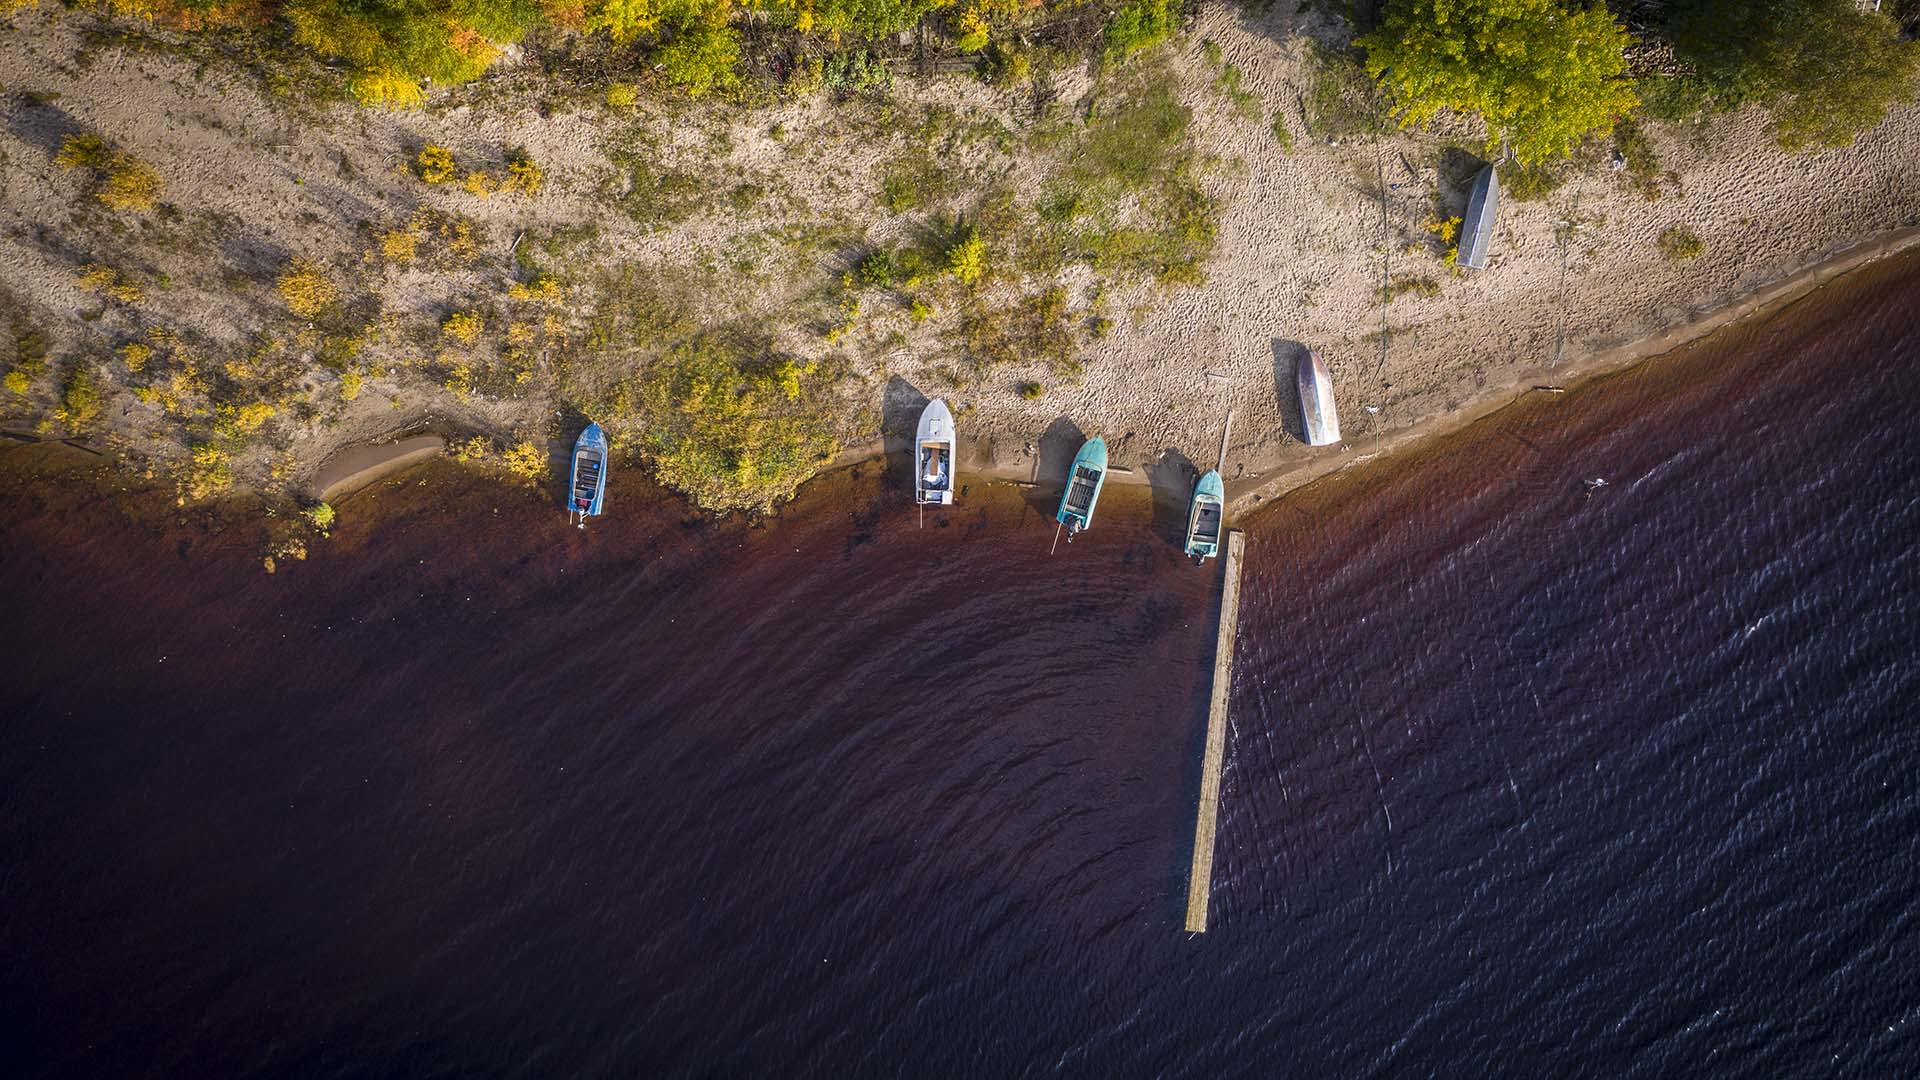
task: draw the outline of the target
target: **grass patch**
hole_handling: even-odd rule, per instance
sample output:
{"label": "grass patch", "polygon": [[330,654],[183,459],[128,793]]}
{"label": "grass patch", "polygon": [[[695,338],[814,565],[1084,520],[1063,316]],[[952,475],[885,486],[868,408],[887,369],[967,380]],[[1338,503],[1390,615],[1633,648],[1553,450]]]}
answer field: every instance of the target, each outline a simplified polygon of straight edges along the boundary
{"label": "grass patch", "polygon": [[1421,275],[1403,275],[1393,276],[1385,291],[1385,300],[1389,302],[1402,296],[1411,295],[1422,298],[1432,298],[1441,294],[1441,286],[1433,277]]}
{"label": "grass patch", "polygon": [[641,227],[657,230],[685,221],[703,209],[713,186],[691,170],[669,167],[660,157],[650,139],[643,136],[631,140],[631,145],[608,151],[608,159],[626,172],[627,190],[616,199],[620,208]]}
{"label": "grass patch", "polygon": [[1078,379],[1082,369],[1076,357],[1066,291],[1056,286],[1030,295],[997,310],[976,304],[965,310],[960,326],[964,348],[976,374],[981,376],[1001,365],[1041,362],[1062,379]]}
{"label": "grass patch", "polygon": [[899,214],[921,209],[952,194],[954,178],[950,162],[945,164],[924,145],[914,145],[902,151],[881,167],[879,202],[889,212]]}
{"label": "grass patch", "polygon": [[1244,73],[1236,67],[1225,62],[1219,45],[1210,39],[1202,43],[1203,54],[1216,71],[1213,87],[1228,101],[1242,118],[1251,121],[1257,121],[1262,117],[1264,110],[1258,95],[1244,88]]}
{"label": "grass patch", "polygon": [[1648,201],[1657,201],[1663,194],[1663,183],[1670,180],[1677,184],[1677,176],[1671,172],[1663,173],[1652,141],[1637,121],[1629,117],[1616,124],[1613,135],[1614,152],[1623,164],[1623,182],[1631,189],[1638,192]]}
{"label": "grass patch", "polygon": [[1306,111],[1309,123],[1319,137],[1331,141],[1338,141],[1362,135],[1379,134],[1387,130],[1376,87],[1356,58],[1345,53],[1316,44],[1310,52],[1308,62],[1309,86],[1306,96]]}
{"label": "grass patch", "polygon": [[1685,226],[1672,226],[1662,232],[1657,242],[1662,254],[1671,261],[1690,261],[1705,253],[1706,247],[1705,243],[1693,230]]}
{"label": "grass patch", "polygon": [[1068,143],[1064,159],[1035,210],[1037,228],[1021,230],[1019,263],[1031,273],[1045,273],[1073,260],[1116,275],[1146,277],[1167,285],[1196,284],[1204,280],[1203,266],[1214,250],[1219,206],[1195,181],[1198,161],[1189,136],[1193,114],[1179,100],[1177,82],[1161,68],[1111,82],[1095,101],[1084,132]]}
{"label": "grass patch", "polygon": [[1544,162],[1529,164],[1514,162],[1504,168],[1501,183],[1502,190],[1516,202],[1537,201],[1543,199],[1563,185],[1566,179],[1564,166],[1559,162]]}

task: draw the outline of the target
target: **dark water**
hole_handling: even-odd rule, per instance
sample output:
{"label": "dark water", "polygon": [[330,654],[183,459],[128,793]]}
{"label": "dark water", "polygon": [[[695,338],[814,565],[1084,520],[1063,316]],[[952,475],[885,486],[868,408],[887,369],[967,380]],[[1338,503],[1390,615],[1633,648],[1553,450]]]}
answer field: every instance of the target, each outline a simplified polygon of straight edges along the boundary
{"label": "dark water", "polygon": [[7,474],[0,513],[0,1049],[11,1076],[1007,1075],[1913,1075],[1920,1060],[1920,756],[1912,646],[1920,637],[1920,264],[1884,268],[1684,355],[1505,413],[1432,449],[1303,491],[1253,520],[1210,934],[1180,932],[1218,578],[1175,557],[1167,512],[1112,491],[1095,531],[1049,558],[1050,522],[1014,492],[979,489],[924,530],[883,477],[825,480],[770,528],[696,522],[630,478],[606,524],[581,535],[537,498],[430,469],[346,505],[341,529],[307,561],[265,576],[251,529],[122,500],[103,505]]}

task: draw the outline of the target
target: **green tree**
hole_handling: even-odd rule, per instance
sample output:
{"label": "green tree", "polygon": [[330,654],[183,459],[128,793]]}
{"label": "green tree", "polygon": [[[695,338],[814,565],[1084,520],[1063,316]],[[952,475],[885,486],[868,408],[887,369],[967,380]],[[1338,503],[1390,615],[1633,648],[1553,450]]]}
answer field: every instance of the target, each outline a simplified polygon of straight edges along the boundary
{"label": "green tree", "polygon": [[367,103],[410,105],[421,101],[420,79],[453,85],[477,78],[500,54],[500,45],[516,41],[545,18],[536,0],[288,0],[282,11],[293,27],[296,39],[319,53],[345,60],[354,67],[353,89]]}
{"label": "green tree", "polygon": [[1391,89],[1405,126],[1423,125],[1444,109],[1477,112],[1488,126],[1490,151],[1505,142],[1523,164],[1567,155],[1575,142],[1590,132],[1604,130],[1638,102],[1625,74],[1624,50],[1632,39],[1602,6],[1570,11],[1553,0],[1390,0],[1380,28],[1356,41],[1366,52],[1366,71]]}
{"label": "green tree", "polygon": [[1167,40],[1178,27],[1177,14],[1168,0],[1125,0],[1116,10],[1104,30],[1106,55],[1113,60]]}
{"label": "green tree", "polygon": [[1860,10],[1852,0],[1679,0],[1669,12],[1666,31],[1679,57],[1694,68],[1696,87],[1708,107],[1731,109],[1752,103],[1771,113],[1774,137],[1785,150],[1844,145],[1881,122],[1891,106],[1914,98],[1916,69],[1920,69],[1920,43],[1901,41],[1896,23],[1882,15]]}
{"label": "green tree", "polygon": [[690,96],[696,96],[714,90],[725,90],[737,82],[735,67],[739,58],[739,41],[737,33],[721,12],[710,16],[697,18],[682,26],[677,34],[651,54],[651,58],[667,81],[684,88]]}

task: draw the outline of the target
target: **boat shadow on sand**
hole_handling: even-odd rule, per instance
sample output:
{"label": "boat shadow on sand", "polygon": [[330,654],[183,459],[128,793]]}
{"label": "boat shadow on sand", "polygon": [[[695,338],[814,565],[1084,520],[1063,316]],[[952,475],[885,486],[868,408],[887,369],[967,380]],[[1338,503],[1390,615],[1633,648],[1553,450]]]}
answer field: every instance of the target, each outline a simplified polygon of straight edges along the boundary
{"label": "boat shadow on sand", "polygon": [[1059,504],[1074,459],[1088,438],[1086,432],[1070,417],[1062,416],[1053,421],[1038,439],[1036,445],[1034,474],[1030,478],[1032,484],[1024,489],[1026,502],[1041,516],[1052,519]]}
{"label": "boat shadow on sand", "polygon": [[1151,529],[1156,538],[1179,549],[1184,549],[1187,522],[1196,483],[1202,472],[1201,468],[1179,450],[1170,448],[1163,451],[1159,458],[1145,467],[1151,491]]}
{"label": "boat shadow on sand", "polygon": [[903,491],[911,495],[915,488],[914,479],[913,443],[920,416],[932,399],[917,387],[897,375],[889,378],[886,384],[882,404],[881,429],[884,463],[884,481],[889,491]]}

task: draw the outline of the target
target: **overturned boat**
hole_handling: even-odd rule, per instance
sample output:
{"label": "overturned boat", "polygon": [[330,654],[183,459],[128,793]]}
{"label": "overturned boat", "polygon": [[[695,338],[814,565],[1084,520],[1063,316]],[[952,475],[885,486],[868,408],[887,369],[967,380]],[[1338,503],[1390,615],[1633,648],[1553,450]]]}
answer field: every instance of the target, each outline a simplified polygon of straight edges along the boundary
{"label": "overturned boat", "polygon": [[590,423],[576,440],[571,459],[569,486],[569,515],[578,515],[580,528],[585,528],[585,518],[602,514],[606,482],[608,443],[603,431],[597,423]]}
{"label": "overturned boat", "polygon": [[1297,380],[1303,418],[1303,424],[1309,445],[1318,446],[1331,445],[1342,441],[1334,398],[1332,380],[1325,365],[1317,354],[1311,350],[1303,350],[1298,363]]}
{"label": "overturned boat", "polygon": [[1197,482],[1192,498],[1186,535],[1185,554],[1201,562],[1218,554],[1224,510],[1224,483],[1218,471],[1209,471]]}
{"label": "overturned boat", "polygon": [[[1103,438],[1096,437],[1086,441],[1074,458],[1056,516],[1060,526],[1066,529],[1069,543],[1078,532],[1090,527],[1108,467],[1108,453]],[[1059,531],[1057,527],[1055,541],[1057,546]]]}
{"label": "overturned boat", "polygon": [[954,502],[955,436],[953,417],[945,402],[935,398],[923,410],[919,419],[915,443],[915,480],[916,502],[921,505],[950,505]]}

